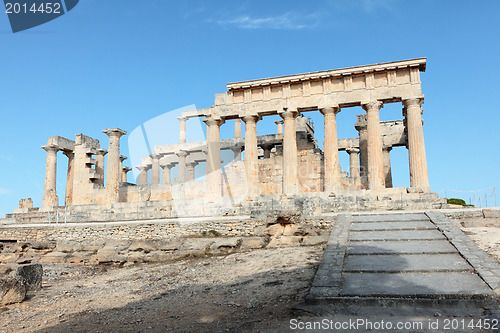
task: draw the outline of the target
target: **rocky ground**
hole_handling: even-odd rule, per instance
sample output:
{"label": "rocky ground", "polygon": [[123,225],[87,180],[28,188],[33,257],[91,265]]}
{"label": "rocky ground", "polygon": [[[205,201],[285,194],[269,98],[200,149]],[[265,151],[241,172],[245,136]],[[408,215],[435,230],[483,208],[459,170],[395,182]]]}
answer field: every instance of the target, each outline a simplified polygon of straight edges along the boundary
{"label": "rocky ground", "polygon": [[160,332],[232,332],[277,326],[277,322],[289,317],[291,308],[302,301],[307,292],[323,250],[322,246],[256,250],[251,252],[206,258],[197,258],[166,264],[148,264],[131,266],[123,268],[100,266],[95,267],[45,266],[44,289],[22,303],[0,308],[0,331],[5,332]]}
{"label": "rocky ground", "polygon": [[[132,265],[126,267],[106,266],[70,266],[64,265],[44,266],[44,286],[42,291],[30,296],[24,302],[0,308],[0,332],[237,332],[280,332],[289,331],[289,319],[305,314],[292,310],[295,306],[303,302],[323,252],[324,245],[317,246],[263,249],[220,256],[186,259],[172,263]],[[473,238],[479,246],[498,259],[500,255],[500,224],[496,221],[487,225],[475,223],[463,225],[463,230]]]}

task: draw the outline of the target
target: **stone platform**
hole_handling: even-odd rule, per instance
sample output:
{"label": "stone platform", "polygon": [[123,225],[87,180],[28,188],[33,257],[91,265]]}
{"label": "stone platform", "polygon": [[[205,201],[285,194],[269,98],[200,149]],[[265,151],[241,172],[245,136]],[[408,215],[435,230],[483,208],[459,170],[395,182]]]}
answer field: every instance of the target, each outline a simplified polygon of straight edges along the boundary
{"label": "stone platform", "polygon": [[440,211],[428,211],[419,213],[412,213],[340,215],[336,226],[332,232],[307,300],[307,304],[337,304],[341,308],[350,305],[376,304],[397,306],[402,304],[419,307],[426,306],[438,308],[444,304],[458,306],[477,304],[498,309],[500,289],[500,265],[474,244],[472,240],[463,233],[457,225],[449,220]]}

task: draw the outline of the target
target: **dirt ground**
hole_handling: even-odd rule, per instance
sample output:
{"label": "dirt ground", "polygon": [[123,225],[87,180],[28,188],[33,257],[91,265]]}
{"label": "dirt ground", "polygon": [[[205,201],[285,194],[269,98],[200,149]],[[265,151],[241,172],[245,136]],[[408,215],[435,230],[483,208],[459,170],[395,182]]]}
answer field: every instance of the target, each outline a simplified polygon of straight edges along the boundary
{"label": "dirt ground", "polygon": [[[44,286],[41,292],[30,296],[22,303],[0,308],[0,332],[282,332],[289,331],[289,320],[298,316],[292,309],[302,302],[309,289],[313,277],[322,255],[324,246],[314,246],[258,250],[215,257],[188,259],[172,263],[135,265],[123,268],[108,266],[90,267],[44,266]],[[500,259],[500,227],[495,226],[463,227],[463,229],[485,250]]]}
{"label": "dirt ground", "polygon": [[265,329],[290,316],[290,309],[295,305],[301,303],[308,290],[323,251],[323,246],[259,250],[216,257],[190,259],[168,264],[148,265],[136,265],[125,268],[109,267],[88,267],[44,266],[44,289],[22,303],[5,307],[0,315],[0,331],[5,332],[218,332],[241,332],[247,325],[253,331],[257,325]]}

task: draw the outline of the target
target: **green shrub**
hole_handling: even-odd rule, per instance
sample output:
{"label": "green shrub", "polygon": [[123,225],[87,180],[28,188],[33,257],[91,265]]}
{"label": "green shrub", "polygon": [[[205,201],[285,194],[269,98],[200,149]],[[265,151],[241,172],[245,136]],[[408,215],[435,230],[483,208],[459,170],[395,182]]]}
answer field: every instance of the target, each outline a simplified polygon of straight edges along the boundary
{"label": "green shrub", "polygon": [[466,206],[468,206],[464,200],[463,199],[453,198],[449,198],[448,200],[447,198],[447,203],[450,204]]}

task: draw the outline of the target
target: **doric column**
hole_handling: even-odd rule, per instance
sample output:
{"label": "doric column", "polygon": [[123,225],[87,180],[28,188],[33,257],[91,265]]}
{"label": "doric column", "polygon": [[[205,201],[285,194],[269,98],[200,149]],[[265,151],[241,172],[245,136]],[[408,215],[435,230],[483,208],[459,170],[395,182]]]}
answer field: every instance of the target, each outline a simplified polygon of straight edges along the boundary
{"label": "doric column", "polygon": [[423,102],[423,98],[413,98],[411,99],[403,100],[403,104],[405,107],[403,114],[406,119],[406,123],[408,143],[410,174],[410,181],[411,187],[414,187],[426,192],[430,191],[424,139],[423,128],[423,121],[421,116],[423,112],[421,105]]}
{"label": "doric column", "polygon": [[296,111],[288,110],[279,114],[283,118],[284,122],[283,152],[283,194],[288,195],[292,195],[298,193],[298,179],[297,175],[298,169],[298,160],[297,149],[296,132],[295,119],[300,113]]}
{"label": "doric column", "polygon": [[216,197],[220,197],[222,194],[222,181],[221,164],[220,141],[220,127],[225,121],[221,119],[215,119],[211,117],[208,117],[203,119],[207,126],[207,147],[206,170],[206,174],[208,193]]}
{"label": "doric column", "polygon": [[115,203],[119,201],[119,186],[122,175],[121,176],[122,171],[120,168],[120,137],[127,134],[127,132],[123,130],[116,128],[109,129],[104,129],[103,131],[109,138],[108,157],[107,170],[106,185],[106,189],[108,197],[108,203]]}
{"label": "doric column", "polygon": [[128,182],[128,172],[132,170],[132,168],[128,167],[122,167],[122,182],[124,183]]}
{"label": "doric column", "polygon": [[361,181],[363,188],[368,189],[368,161],[367,140],[367,136],[366,115],[362,114],[357,116],[357,123],[354,125],[359,134],[359,147],[360,151],[359,153],[360,173]]}
{"label": "doric column", "polygon": [[65,206],[69,206],[72,205],[73,190],[74,172],[74,152],[72,151],[63,151],[63,154],[68,157],[67,179],[66,181]]}
{"label": "doric column", "polygon": [[382,139],[380,125],[379,110],[383,107],[383,103],[379,101],[375,101],[363,105],[363,109],[367,112],[367,135],[368,169],[368,177],[369,189],[380,189],[385,187],[383,159],[382,152]]}
{"label": "doric column", "polygon": [[384,168],[385,184],[386,188],[393,188],[392,179],[391,163],[390,158],[390,152],[392,149],[392,147],[383,147],[383,154]]}
{"label": "doric column", "polygon": [[235,121],[234,136],[236,138],[241,138],[241,120],[238,118],[233,121]]}
{"label": "doric column", "polygon": [[140,172],[138,178],[138,185],[143,185],[147,184],[147,171],[149,170],[149,166],[145,165],[141,165],[136,167],[139,171]]}
{"label": "doric column", "polygon": [[271,157],[271,151],[274,146],[274,144],[262,144],[259,146],[263,149],[264,153],[264,159],[267,159]]}
{"label": "doric column", "polygon": [[281,120],[276,120],[275,122],[277,126],[277,134],[283,134],[283,122],[285,121]]}
{"label": "doric column", "polygon": [[99,179],[98,184],[103,186],[104,184],[104,156],[108,153],[107,150],[101,148],[96,150],[96,162],[95,169],[96,173],[100,175]]}
{"label": "doric column", "polygon": [[[123,173],[123,163],[127,158],[126,156],[120,155],[120,162],[119,171],[120,169]],[[121,177],[122,179],[124,178],[122,177]]]}
{"label": "doric column", "polygon": [[160,155],[154,154],[151,155],[152,161],[152,171],[151,184],[155,185],[160,183],[160,178],[159,161]]}
{"label": "doric column", "polygon": [[234,155],[234,161],[241,161],[241,154],[242,150],[241,147],[235,147],[230,149],[232,150],[232,151]]}
{"label": "doric column", "polygon": [[168,164],[161,166],[163,169],[163,183],[166,184],[170,184],[171,182],[171,170],[174,166],[176,164],[171,163],[169,164]]}
{"label": "doric column", "polygon": [[43,200],[42,204],[44,208],[49,208],[58,206],[58,198],[56,192],[56,182],[57,160],[57,152],[59,151],[59,147],[55,145],[47,145],[41,147],[47,152],[46,165],[46,175],[44,187]]}
{"label": "doric column", "polygon": [[350,167],[350,178],[354,179],[360,177],[359,157],[358,156],[360,150],[357,148],[350,148],[346,149],[346,151],[349,155]]}
{"label": "doric column", "polygon": [[246,116],[241,119],[245,122],[245,167],[247,186],[247,199],[253,200],[259,193],[258,182],[258,164],[257,141],[257,131],[256,124],[260,117],[258,116]]}
{"label": "doric column", "polygon": [[186,182],[186,158],[188,154],[186,151],[181,150],[175,154],[179,157],[178,170],[178,182],[182,183]]}
{"label": "doric column", "polygon": [[322,108],[320,111],[324,116],[324,184],[326,192],[333,192],[341,190],[340,171],[338,149],[338,143],[336,119],[336,114],[341,111],[339,107]]}
{"label": "doric column", "polygon": [[177,118],[180,122],[180,130],[179,143],[186,143],[186,122],[188,118],[186,117],[182,117],[182,116]]}
{"label": "doric column", "polygon": [[198,162],[190,162],[186,164],[187,168],[187,181],[191,181],[195,180],[195,166],[198,165]]}

